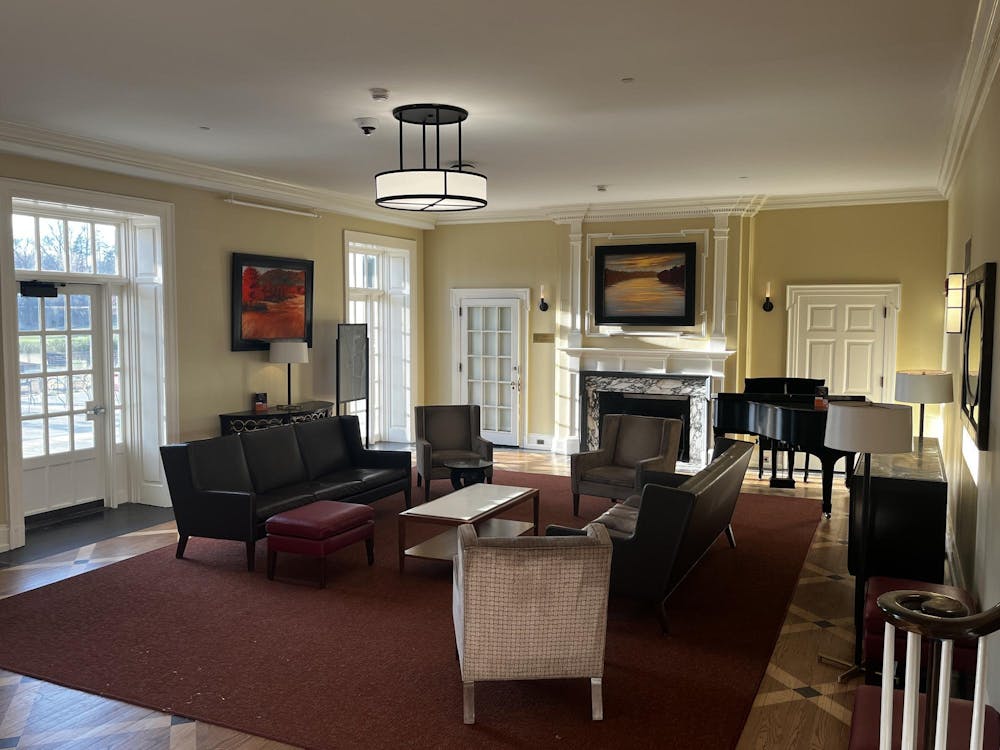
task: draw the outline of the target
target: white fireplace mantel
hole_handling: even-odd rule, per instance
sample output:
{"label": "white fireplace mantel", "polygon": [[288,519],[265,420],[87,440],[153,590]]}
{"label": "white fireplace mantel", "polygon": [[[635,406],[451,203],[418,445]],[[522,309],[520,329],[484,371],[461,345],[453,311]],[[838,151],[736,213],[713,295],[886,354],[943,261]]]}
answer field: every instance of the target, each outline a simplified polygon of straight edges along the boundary
{"label": "white fireplace mantel", "polygon": [[701,375],[723,378],[725,362],[734,352],[733,350],[700,348],[678,349],[665,347],[641,349],[602,348],[597,347],[567,347],[559,350],[571,357],[578,358],[576,370],[643,373],[652,374]]}

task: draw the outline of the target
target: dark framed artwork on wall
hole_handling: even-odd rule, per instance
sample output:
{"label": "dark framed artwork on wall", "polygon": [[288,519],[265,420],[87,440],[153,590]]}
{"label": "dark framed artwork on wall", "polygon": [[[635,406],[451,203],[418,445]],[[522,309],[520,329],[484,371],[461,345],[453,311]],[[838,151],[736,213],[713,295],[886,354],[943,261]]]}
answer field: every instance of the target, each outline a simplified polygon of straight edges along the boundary
{"label": "dark framed artwork on wall", "polygon": [[594,296],[595,324],[600,325],[691,326],[695,320],[696,243],[681,243],[598,246],[594,248]]}
{"label": "dark framed artwork on wall", "polygon": [[989,450],[989,428],[996,284],[996,263],[989,262],[967,273],[965,286],[964,328],[962,358],[961,407],[965,424],[980,451]]}
{"label": "dark framed artwork on wall", "polygon": [[233,253],[232,260],[231,293],[232,315],[231,351],[267,350],[272,340],[305,340],[310,347],[312,342],[313,261],[299,259],[241,253]]}

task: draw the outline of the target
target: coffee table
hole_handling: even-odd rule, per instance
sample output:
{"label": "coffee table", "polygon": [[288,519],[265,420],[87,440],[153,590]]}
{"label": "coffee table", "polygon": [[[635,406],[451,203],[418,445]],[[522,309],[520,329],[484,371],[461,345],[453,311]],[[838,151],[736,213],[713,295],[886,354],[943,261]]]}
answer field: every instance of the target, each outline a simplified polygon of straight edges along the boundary
{"label": "coffee table", "polygon": [[[457,526],[470,523],[476,526],[478,535],[482,537],[516,537],[531,529],[537,536],[539,528],[539,490],[535,488],[513,487],[479,483],[455,491],[438,499],[403,511],[398,515],[399,563],[400,573],[404,570],[406,557],[451,561],[457,552]],[[406,548],[406,529],[409,522],[437,524],[452,527],[432,538],[410,548]],[[500,514],[528,500],[533,500],[533,523],[495,518]]]}
{"label": "coffee table", "polygon": [[451,471],[450,477],[453,488],[456,490],[478,483],[486,482],[486,469],[493,467],[493,462],[482,459],[460,459],[444,461],[443,465]]}

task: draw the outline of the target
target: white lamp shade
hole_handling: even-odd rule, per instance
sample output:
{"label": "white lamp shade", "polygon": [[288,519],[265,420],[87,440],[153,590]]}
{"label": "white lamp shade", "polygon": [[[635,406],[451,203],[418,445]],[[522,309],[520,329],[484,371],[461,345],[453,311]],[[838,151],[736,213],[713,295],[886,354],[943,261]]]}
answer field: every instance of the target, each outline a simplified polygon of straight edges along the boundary
{"label": "white lamp shade", "polygon": [[828,447],[850,452],[879,454],[909,452],[912,447],[912,408],[908,405],[842,401],[829,404],[824,444]]}
{"label": "white lamp shade", "polygon": [[949,403],[953,401],[953,387],[952,376],[950,372],[927,370],[914,370],[910,371],[897,371],[896,376],[896,389],[895,396],[898,401],[923,404],[932,403]]}
{"label": "white lamp shade", "polygon": [[487,205],[487,179],[483,174],[447,169],[410,169],[385,172],[376,175],[376,203],[383,207],[402,210],[455,211],[477,209]]}
{"label": "white lamp shade", "polygon": [[306,341],[272,341],[270,345],[270,350],[269,361],[273,363],[308,363],[308,347]]}

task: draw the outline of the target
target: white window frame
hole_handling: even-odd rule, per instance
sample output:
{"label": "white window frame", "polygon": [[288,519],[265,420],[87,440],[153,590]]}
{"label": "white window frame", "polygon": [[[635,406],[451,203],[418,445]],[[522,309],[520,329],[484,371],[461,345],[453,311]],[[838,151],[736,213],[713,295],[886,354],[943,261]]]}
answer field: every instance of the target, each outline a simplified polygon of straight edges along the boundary
{"label": "white window frame", "polygon": [[[350,287],[350,259],[352,252],[368,252],[368,248],[352,250],[352,245],[367,245],[376,247],[372,254],[381,254],[385,257],[391,254],[405,254],[407,258],[409,293],[408,313],[409,317],[410,343],[409,403],[405,417],[406,443],[414,440],[413,425],[413,408],[416,403],[416,355],[419,350],[418,332],[415,324],[416,312],[416,242],[412,240],[345,229],[343,241],[344,283],[344,320],[348,321],[349,309],[352,300],[365,300],[367,305],[378,304],[385,313],[385,306],[379,303],[386,296],[387,280],[387,263],[380,263],[380,277],[377,289]],[[381,439],[388,440],[388,404],[380,404],[381,425],[372,425],[372,431]],[[380,343],[380,367],[384,371],[391,346],[389,341],[383,339]],[[369,373],[370,380],[385,378],[386,373],[373,371]],[[384,339],[388,338],[386,320],[383,315],[382,326]],[[369,391],[368,411],[372,409],[371,391]]]}
{"label": "white window frame", "polygon": [[[163,330],[162,395],[163,413],[162,442],[177,441],[179,432],[175,286],[174,207],[169,203],[0,177],[0,320],[5,321],[0,328],[0,361],[4,386],[4,426],[7,448],[6,475],[7,527],[0,526],[0,551],[23,546],[25,542],[24,506],[22,490],[22,454],[19,413],[17,318],[18,279],[26,274],[40,279],[58,277],[61,281],[91,283],[131,282],[135,274],[127,269],[127,252],[120,256],[121,270],[125,271],[127,279],[96,274],[32,271],[15,273],[11,217],[16,199],[88,207],[84,213],[100,221],[100,211],[106,211],[158,219],[160,238]],[[150,451],[134,444],[128,462],[136,468],[131,484],[138,482],[158,492],[157,504],[168,503],[165,480],[158,459],[154,468]],[[156,478],[145,476],[151,471],[157,472]],[[68,213],[82,214],[66,208]]]}

